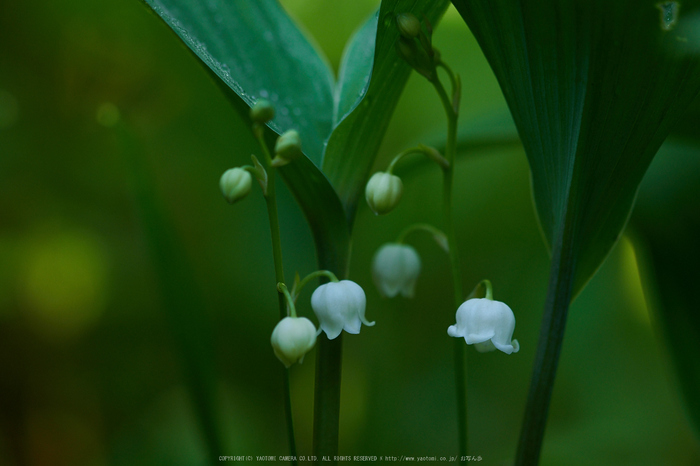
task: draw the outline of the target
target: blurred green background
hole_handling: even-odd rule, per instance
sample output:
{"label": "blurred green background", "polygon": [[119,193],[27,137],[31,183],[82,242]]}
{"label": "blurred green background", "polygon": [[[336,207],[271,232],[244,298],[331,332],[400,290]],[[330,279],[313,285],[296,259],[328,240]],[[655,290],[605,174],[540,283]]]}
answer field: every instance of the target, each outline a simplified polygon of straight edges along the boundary
{"label": "blurred green background", "polygon": [[[186,382],[187,376],[173,331],[173,318],[139,209],[139,179],[146,180],[169,227],[166,234],[192,279],[182,293],[193,306],[180,322],[198,322],[199,336],[213,349],[210,362],[218,395],[214,401],[227,442],[217,455],[287,455],[280,366],[268,341],[278,317],[265,204],[256,187],[247,200],[231,207],[221,198],[217,179],[226,168],[246,164],[257,149],[249,133],[214,83],[169,29],[136,0],[0,2],[0,465],[199,465],[217,460],[208,455]],[[382,299],[373,287],[369,270],[373,252],[412,222],[440,223],[440,172],[430,164],[409,164],[402,170],[406,197],[390,216],[376,217],[363,204],[356,220],[350,277],[367,291],[367,317],[378,324],[344,340],[340,453],[344,455],[456,456],[452,344],[445,331],[454,321],[446,255],[425,235],[410,239],[424,261],[415,299]],[[645,302],[633,243],[624,237],[571,309],[541,464],[700,465],[700,448],[685,414],[668,357]],[[548,255],[537,225],[531,200],[527,162],[521,147],[508,141],[461,154],[457,175],[456,217],[467,289],[486,277],[494,283],[495,298],[507,302],[515,312],[521,352],[510,356],[468,350],[471,454],[483,456],[483,464],[508,464],[514,456],[547,285]],[[435,33],[434,42],[463,80],[463,123],[504,114],[506,105],[491,71],[460,16],[451,8]],[[396,152],[417,142],[433,142],[444,126],[441,105],[423,78],[412,75],[375,165],[380,170]],[[375,1],[338,2],[286,0],[283,5],[314,36],[336,71],[346,39],[377,5]],[[279,188],[286,277],[315,270],[314,247],[302,214],[284,187]],[[314,350],[291,372],[293,405],[300,455],[311,455]],[[117,130],[103,126],[111,108],[116,105],[137,149],[125,149]],[[298,304],[300,314],[313,318],[307,289]]]}

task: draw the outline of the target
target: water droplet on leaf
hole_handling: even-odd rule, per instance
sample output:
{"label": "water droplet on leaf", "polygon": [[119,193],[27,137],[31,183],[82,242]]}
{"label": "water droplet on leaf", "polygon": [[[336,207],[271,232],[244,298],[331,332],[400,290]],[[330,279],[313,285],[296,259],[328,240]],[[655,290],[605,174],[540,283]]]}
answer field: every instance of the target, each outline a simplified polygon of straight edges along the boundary
{"label": "water droplet on leaf", "polygon": [[674,1],[666,1],[666,2],[657,3],[656,7],[660,10],[661,29],[668,31],[674,28],[678,20],[678,14],[679,6],[678,2]]}

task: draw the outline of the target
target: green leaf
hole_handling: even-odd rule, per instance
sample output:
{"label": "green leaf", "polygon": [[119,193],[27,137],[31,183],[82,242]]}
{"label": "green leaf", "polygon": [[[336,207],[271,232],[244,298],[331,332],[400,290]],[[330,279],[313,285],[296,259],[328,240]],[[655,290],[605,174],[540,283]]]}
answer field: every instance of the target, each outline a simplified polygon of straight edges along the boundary
{"label": "green leaf", "polygon": [[677,140],[664,143],[640,187],[639,196],[631,222],[634,234],[633,238],[647,299],[666,343],[690,420],[694,425],[696,434],[700,439],[700,360],[697,356],[697,343],[700,339],[700,294],[696,291],[700,279],[700,244],[697,240],[700,236],[700,184],[697,179],[700,172],[700,144]]}
{"label": "green leaf", "polygon": [[353,110],[366,94],[372,72],[378,17],[378,10],[357,30],[349,40],[343,53],[339,71],[338,81],[336,85],[334,102],[333,123],[334,127]]}
{"label": "green leaf", "polygon": [[656,152],[687,106],[700,90],[700,60],[687,25],[700,6],[699,0],[684,2],[678,17],[661,10],[678,7],[676,3],[651,0],[555,0],[531,2],[507,0],[452,0],[477,39],[499,81],[526,150],[531,169],[533,191],[540,223],[552,250],[550,278],[531,385],[519,443],[516,465],[536,464],[539,457],[570,302],[593,275],[619,237],[627,221],[639,184]]}
{"label": "green leaf", "polygon": [[297,129],[302,138],[302,148],[306,156],[279,170],[282,176],[300,205],[313,233],[319,258],[324,257],[344,265],[349,248],[349,233],[342,205],[332,187],[319,168],[325,141],[330,133],[333,108],[333,78],[328,66],[275,0],[239,0],[228,2],[221,0],[144,0],[179,37],[216,79],[244,120],[249,122],[249,106],[261,97],[270,100],[276,108],[276,117],[269,125],[274,131],[267,130],[265,136],[269,145],[273,145],[277,134],[292,128]]}
{"label": "green leaf", "polygon": [[[394,17],[400,12],[411,12],[420,18],[427,17],[434,26],[448,7],[449,0],[383,0],[380,8],[370,81],[362,100],[335,127],[327,145],[323,160],[323,171],[327,174],[346,209],[348,220],[351,225],[362,192],[380,144],[388,126],[392,114],[411,71],[410,67],[395,53],[395,43],[399,36]],[[367,60],[344,60],[343,76],[352,76],[356,80],[367,75]],[[340,108],[345,108],[352,99],[351,94],[359,88],[357,82],[354,87],[344,85]],[[353,42],[368,44],[367,36],[369,27],[367,23],[354,38]],[[353,53],[359,45],[353,43],[348,49],[348,53]]]}
{"label": "green leaf", "polygon": [[574,295],[581,289],[604,260],[625,225],[639,184],[655,153],[683,111],[700,89],[699,57],[693,56],[682,32],[684,17],[699,7],[699,1],[684,2],[677,25],[670,30],[664,29],[656,0],[587,1],[559,0],[543,2],[515,2],[508,0],[454,0],[455,4],[477,38],[498,79],[514,118],[530,162],[534,194],[540,221],[548,242],[552,245],[565,235],[575,260]]}
{"label": "green leaf", "polygon": [[[269,126],[279,134],[289,129],[296,129],[302,137],[306,154],[319,166],[324,142],[330,133],[333,102],[333,76],[327,64],[289,17],[276,0],[238,0],[234,1],[212,0],[145,0],[201,61],[249,107],[259,98],[269,99],[276,109],[276,116]],[[247,113],[245,106],[240,107]]]}

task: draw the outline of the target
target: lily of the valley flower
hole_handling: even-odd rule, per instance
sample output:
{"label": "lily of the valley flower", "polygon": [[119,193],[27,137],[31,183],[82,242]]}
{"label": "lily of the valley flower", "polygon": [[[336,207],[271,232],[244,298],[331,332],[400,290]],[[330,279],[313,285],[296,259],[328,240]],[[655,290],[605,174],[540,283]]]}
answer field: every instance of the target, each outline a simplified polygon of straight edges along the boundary
{"label": "lily of the valley flower", "polygon": [[360,333],[361,323],[372,327],[375,322],[368,322],[365,317],[366,298],[363,289],[357,284],[348,280],[343,280],[338,282],[330,282],[316,288],[311,298],[311,305],[318,319],[321,330],[325,331],[328,338],[332,340],[338,336],[342,330],[352,334]]}
{"label": "lily of the valley flower", "polygon": [[264,124],[273,119],[275,115],[274,108],[270,102],[264,99],[260,99],[251,107],[250,112],[250,116],[253,122],[259,124]]}
{"label": "lily of the valley flower", "polygon": [[312,349],[316,341],[317,334],[316,329],[312,322],[308,318],[285,317],[278,323],[273,331],[271,338],[271,342],[275,354],[282,363],[288,367],[297,362],[302,362],[306,353]]}
{"label": "lily of the valley flower", "polygon": [[374,281],[381,295],[387,297],[393,297],[400,294],[405,297],[412,298],[414,294],[415,284],[421,270],[421,260],[415,249],[408,245],[396,243],[386,243],[375,253],[372,264],[372,273]]}
{"label": "lily of the valley flower", "polygon": [[225,199],[230,203],[234,203],[248,195],[251,189],[252,183],[252,178],[249,172],[242,168],[236,168],[228,169],[220,178],[220,188]]}
{"label": "lily of the valley flower", "polygon": [[295,130],[289,130],[278,137],[275,147],[275,157],[272,161],[272,167],[281,167],[297,159],[302,155],[301,140],[299,133]]}
{"label": "lily of the valley flower", "polygon": [[456,324],[448,327],[448,335],[455,337],[464,337],[467,344],[474,344],[476,350],[480,352],[493,351],[497,349],[508,354],[519,352],[519,344],[517,340],[511,340],[515,326],[515,318],[511,309],[504,303],[486,298],[481,299],[469,299],[460,306],[456,313]]}
{"label": "lily of the valley flower", "polygon": [[390,173],[382,172],[377,172],[371,177],[366,186],[365,193],[366,201],[373,212],[377,215],[382,215],[387,213],[394,209],[398,204],[401,198],[403,190],[403,185],[401,179],[397,176]]}

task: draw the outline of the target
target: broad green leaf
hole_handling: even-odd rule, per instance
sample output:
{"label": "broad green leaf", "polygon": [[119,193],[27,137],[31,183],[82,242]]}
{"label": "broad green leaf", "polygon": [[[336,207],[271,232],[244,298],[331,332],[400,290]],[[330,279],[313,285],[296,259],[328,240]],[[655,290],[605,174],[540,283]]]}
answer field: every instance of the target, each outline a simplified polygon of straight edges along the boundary
{"label": "broad green leaf", "polygon": [[[323,159],[323,169],[343,202],[351,225],[362,192],[377,151],[388,126],[393,111],[409,76],[411,69],[395,52],[395,44],[399,35],[395,22],[396,15],[402,12],[411,12],[420,18],[427,17],[434,27],[450,3],[446,0],[383,0],[378,15],[378,25],[370,81],[363,98],[355,108],[341,120],[331,135]],[[367,76],[367,60],[348,60],[343,70],[344,75]],[[367,41],[361,32],[355,36],[355,41]],[[351,44],[349,51],[355,49]]]}
{"label": "broad green leaf", "polygon": [[234,1],[214,0],[144,0],[151,7],[210,70],[237,94],[244,103],[250,106],[259,98],[269,99],[276,108],[276,115],[270,126],[278,133],[295,128],[301,134],[306,154],[319,166],[324,142],[330,133],[333,102],[333,76],[327,64],[299,30],[276,0],[238,0]]}
{"label": "broad green leaf", "polygon": [[377,32],[378,10],[354,33],[344,50],[335,91],[333,122],[334,127],[360,102],[365,95],[370,81],[374,56],[375,40]]}
{"label": "broad green leaf", "polygon": [[493,0],[452,0],[473,32],[495,73],[514,118],[531,167],[533,192],[540,223],[552,250],[550,280],[516,460],[517,465],[538,463],[570,302],[593,275],[619,237],[627,221],[642,178],[660,145],[700,89],[700,60],[684,24],[697,11],[700,0],[685,1],[680,10],[677,3],[648,0],[558,0],[536,1]]}
{"label": "broad green leaf", "polygon": [[269,99],[276,106],[276,118],[269,124],[274,131],[266,131],[266,140],[272,145],[277,134],[292,128],[300,132],[304,152],[308,158],[303,158],[281,169],[282,176],[300,205],[312,229],[319,257],[343,258],[340,263],[345,263],[349,245],[349,234],[343,208],[331,185],[319,169],[324,143],[330,133],[333,108],[333,78],[328,66],[288,16],[276,0],[238,0],[234,1],[212,0],[144,0],[179,37],[216,79],[237,110],[247,122],[249,107],[259,98]]}
{"label": "broad green leaf", "polygon": [[654,155],[684,110],[700,89],[700,61],[684,32],[684,18],[691,17],[700,4],[697,0],[684,2],[674,23],[655,0],[591,0],[584,2],[573,0],[556,0],[533,2],[505,0],[454,0],[455,5],[478,40],[498,79],[512,113],[530,162],[534,195],[541,225],[550,246],[559,243],[573,262],[573,296],[581,289],[601,264],[625,226],[640,182]]}
{"label": "broad green leaf", "polygon": [[[679,122],[671,130],[670,136],[700,140],[700,132],[698,128],[700,120],[700,95],[695,99]],[[700,29],[700,22],[697,27]]]}
{"label": "broad green leaf", "polygon": [[695,141],[691,143],[675,140],[664,143],[640,187],[638,199],[631,221],[646,296],[669,351],[689,416],[694,425],[696,434],[700,437],[700,361],[698,357],[697,344],[700,339],[700,294],[697,290],[700,279],[700,204],[700,145]]}

